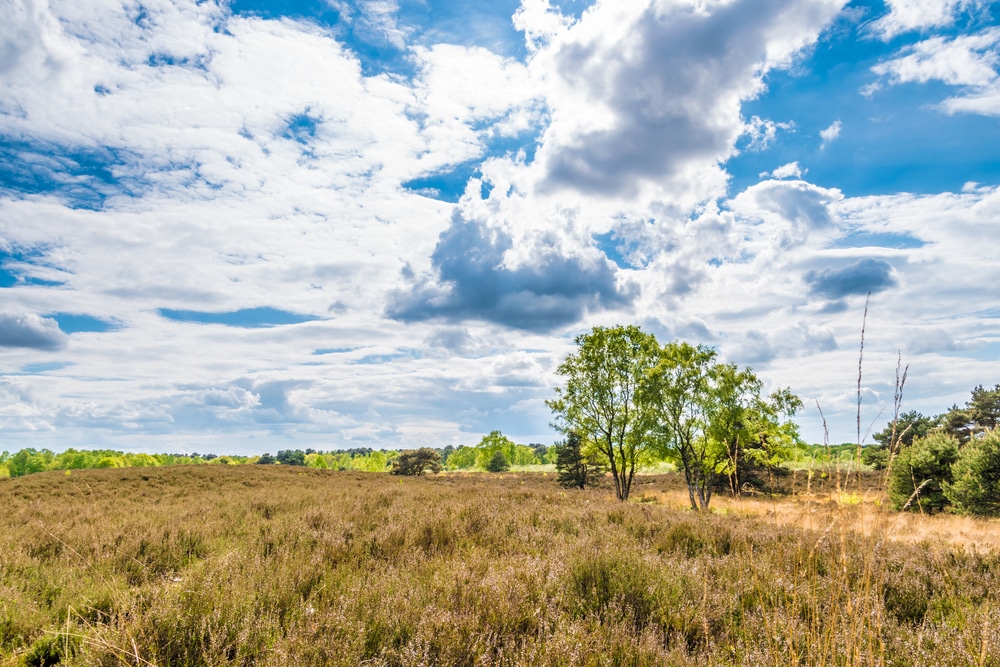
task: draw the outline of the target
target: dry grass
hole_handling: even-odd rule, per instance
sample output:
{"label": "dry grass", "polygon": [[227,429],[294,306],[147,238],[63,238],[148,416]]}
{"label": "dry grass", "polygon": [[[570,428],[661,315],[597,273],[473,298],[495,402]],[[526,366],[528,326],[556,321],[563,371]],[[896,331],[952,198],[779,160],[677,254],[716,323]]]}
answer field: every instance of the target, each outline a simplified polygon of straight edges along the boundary
{"label": "dry grass", "polygon": [[[906,531],[875,521],[889,514],[873,512],[870,534],[855,529],[875,504],[717,499],[718,514],[700,515],[675,508],[670,477],[644,478],[635,496],[661,502],[618,504],[607,490],[563,491],[549,474],[449,475],[420,479],[268,466],[204,467],[49,472],[0,483],[0,665],[639,665],[1000,665],[1000,557],[984,548],[961,549],[940,540],[917,543],[884,537]],[[964,540],[989,526],[968,520]],[[911,524],[932,532],[938,523]]]}
{"label": "dry grass", "polygon": [[[792,527],[811,531],[844,530],[864,536],[912,544],[928,542],[986,554],[1000,552],[1000,520],[989,520],[951,514],[886,513],[886,495],[879,492],[830,491],[804,496],[773,498],[748,496],[740,498],[718,496],[713,500],[712,511],[721,515],[758,518],[778,527]],[[642,502],[654,502],[681,510],[690,507],[686,491],[671,489],[660,491],[648,491],[636,499]]]}

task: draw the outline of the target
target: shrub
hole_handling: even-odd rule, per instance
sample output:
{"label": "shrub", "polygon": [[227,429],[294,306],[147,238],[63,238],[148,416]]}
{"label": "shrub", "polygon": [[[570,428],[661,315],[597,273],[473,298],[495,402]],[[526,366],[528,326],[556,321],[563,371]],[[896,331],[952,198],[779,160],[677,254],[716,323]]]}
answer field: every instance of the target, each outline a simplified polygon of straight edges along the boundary
{"label": "shrub", "polygon": [[493,473],[505,472],[510,469],[510,465],[506,456],[502,450],[497,450],[490,459],[485,466],[486,471]]}
{"label": "shrub", "polygon": [[893,462],[889,475],[889,490],[890,504],[894,510],[902,510],[935,512],[944,510],[948,505],[948,498],[945,496],[942,485],[952,482],[951,466],[958,459],[958,441],[953,437],[941,432],[936,432],[924,438],[914,440],[913,444],[903,448]]}
{"label": "shrub", "polygon": [[422,475],[427,469],[436,474],[442,471],[441,456],[436,450],[425,447],[417,450],[403,451],[393,462],[391,474],[410,476]]}
{"label": "shrub", "polygon": [[1000,431],[994,430],[987,433],[984,437],[972,440],[960,450],[957,461],[952,467],[953,482],[943,484],[944,494],[953,505],[956,512],[963,514],[994,516],[1000,515]]}

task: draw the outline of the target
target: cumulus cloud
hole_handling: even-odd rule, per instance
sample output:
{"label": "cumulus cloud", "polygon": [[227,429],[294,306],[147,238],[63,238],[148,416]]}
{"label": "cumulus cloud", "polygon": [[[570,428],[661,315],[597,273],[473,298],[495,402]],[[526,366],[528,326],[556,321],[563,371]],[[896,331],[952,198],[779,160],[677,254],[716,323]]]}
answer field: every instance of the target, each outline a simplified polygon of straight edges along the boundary
{"label": "cumulus cloud", "polygon": [[683,3],[598,3],[551,46],[551,77],[558,77],[562,93],[549,97],[553,123],[544,135],[541,156],[546,161],[546,188],[570,188],[607,195],[632,196],[643,183],[655,183],[669,193],[700,200],[718,193],[726,179],[716,164],[734,154],[736,140],[746,129],[740,115],[741,102],[757,95],[763,89],[762,73],[787,64],[796,52],[811,42],[839,9],[841,2],[789,2],[785,0],[741,1],[696,6]]}
{"label": "cumulus cloud", "polygon": [[771,172],[763,172],[760,176],[771,176],[775,179],[785,179],[792,178],[801,179],[808,170],[803,171],[797,161],[793,161],[777,168]]}
{"label": "cumulus cloud", "polygon": [[48,351],[63,349],[67,343],[67,337],[60,329],[56,321],[50,318],[42,318],[32,313],[0,313],[0,347],[10,347],[29,348]]}
{"label": "cumulus cloud", "polygon": [[448,320],[481,319],[516,328],[546,330],[576,322],[589,310],[627,306],[636,294],[632,286],[620,284],[612,265],[601,257],[564,256],[559,249],[540,242],[526,260],[512,267],[504,257],[513,246],[512,236],[502,228],[491,226],[479,220],[467,220],[457,211],[449,228],[442,233],[432,256],[435,276],[417,276],[409,269],[403,276],[410,283],[397,292],[386,310],[389,317],[404,321],[418,321],[435,318]]}
{"label": "cumulus cloud", "polygon": [[[834,189],[822,188],[801,180],[767,180],[752,186],[729,201],[727,205],[738,217],[751,225],[744,244],[748,249],[767,248],[786,248],[801,244],[811,237],[822,238],[835,232],[835,222],[829,207],[842,199],[842,194]],[[790,165],[780,169],[792,176]]]}
{"label": "cumulus cloud", "polygon": [[863,295],[869,292],[878,293],[897,284],[892,265],[887,261],[882,259],[867,258],[856,261],[849,265],[809,271],[803,276],[813,294],[835,300],[852,295]]}

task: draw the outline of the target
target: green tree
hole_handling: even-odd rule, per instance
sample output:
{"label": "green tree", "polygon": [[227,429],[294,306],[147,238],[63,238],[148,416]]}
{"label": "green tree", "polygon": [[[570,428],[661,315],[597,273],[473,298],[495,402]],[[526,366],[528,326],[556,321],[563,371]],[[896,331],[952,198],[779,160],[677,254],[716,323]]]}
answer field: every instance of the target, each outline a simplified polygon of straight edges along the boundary
{"label": "green tree", "polygon": [[866,446],[862,450],[862,462],[876,470],[883,470],[887,467],[893,455],[898,453],[901,448],[911,445],[915,439],[924,438],[937,426],[939,418],[925,416],[915,410],[900,414],[894,421],[889,422],[883,430],[873,435],[873,440],[879,444]]}
{"label": "green tree", "polygon": [[1000,383],[992,389],[985,389],[981,384],[973,389],[971,398],[963,409],[954,404],[951,409],[939,418],[942,426],[948,434],[958,439],[960,443],[964,444],[977,435],[996,428],[1000,420]]}
{"label": "green tree", "polygon": [[38,450],[31,448],[25,448],[14,454],[7,462],[7,466],[10,472],[11,477],[17,477],[47,470],[54,459],[54,453],[46,449]]}
{"label": "green tree", "polygon": [[973,421],[981,431],[995,430],[1000,422],[1000,383],[992,389],[986,389],[981,385],[973,389],[971,399],[967,405]]}
{"label": "green tree", "polygon": [[881,446],[886,448],[895,443],[901,446],[909,446],[916,439],[926,437],[937,422],[937,418],[926,416],[917,411],[909,411],[899,415],[895,422],[890,421],[883,430],[873,435],[873,440]]}
{"label": "green tree", "polygon": [[650,409],[648,418],[655,419],[656,440],[662,457],[675,462],[683,471],[692,509],[707,509],[710,502],[714,483],[718,475],[724,471],[729,455],[724,441],[712,435],[710,422],[713,409],[719,409],[714,403],[712,379],[716,355],[715,351],[703,345],[693,346],[685,342],[671,342],[660,350],[658,364],[652,370],[642,389],[642,400]]}
{"label": "green tree", "polygon": [[305,453],[301,450],[279,450],[276,457],[278,462],[284,465],[299,466],[305,466]]}
{"label": "green tree", "polygon": [[588,480],[589,468],[586,456],[583,450],[583,442],[579,435],[574,432],[570,432],[565,442],[557,446],[557,457],[556,466],[558,473],[557,482],[567,488],[585,488]]}
{"label": "green tree", "polygon": [[799,440],[797,427],[790,418],[802,407],[801,400],[788,389],[779,389],[766,398],[762,396],[763,383],[749,367],[740,368],[734,364],[714,364],[708,370],[708,391],[705,412],[707,419],[706,434],[708,439],[722,443],[726,454],[725,470],[733,496],[740,496],[745,484],[759,485],[765,483],[761,476],[764,472],[771,476],[781,471],[780,465],[790,459]]}
{"label": "green tree", "polygon": [[393,462],[391,474],[395,475],[414,476],[422,475],[427,470],[434,473],[438,473],[442,471],[441,455],[432,448],[423,447],[416,450],[407,450],[402,452]]}
{"label": "green tree", "polygon": [[484,467],[486,471],[492,473],[498,473],[507,471],[510,469],[510,465],[506,456],[502,450],[497,449]]}
{"label": "green tree", "polygon": [[985,516],[1000,516],[1000,430],[995,429],[968,443],[959,450],[958,458],[951,469],[953,481],[942,483],[944,494],[957,513]]}
{"label": "green tree", "polygon": [[450,454],[447,460],[446,465],[447,469],[452,470],[467,469],[475,467],[477,458],[479,452],[476,448],[465,445],[461,445]]}
{"label": "green tree", "polygon": [[716,351],[702,345],[694,346],[685,342],[673,342],[661,347],[657,365],[650,371],[641,393],[661,456],[676,463],[684,474],[692,509],[707,510],[715,487],[726,479],[733,494],[738,496],[746,482],[762,483],[761,479],[753,476],[765,471],[771,476],[780,471],[780,464],[790,459],[799,440],[797,428],[790,418],[801,406],[801,400],[788,389],[781,389],[766,397],[762,396],[763,384],[750,368],[716,362]]}
{"label": "green tree", "polygon": [[617,326],[612,328],[596,327],[589,333],[576,337],[577,352],[567,356],[556,372],[565,379],[565,385],[556,389],[556,398],[546,402],[557,417],[556,427],[567,434],[574,432],[580,435],[586,445],[592,445],[607,463],[614,482],[616,497],[623,501],[628,499],[635,473],[649,458],[651,445],[648,435],[650,421],[637,396],[648,372],[656,363],[658,346],[654,337],[635,326]]}
{"label": "green tree", "polygon": [[497,429],[482,438],[476,446],[477,453],[476,460],[476,465],[484,470],[496,451],[502,451],[509,464],[518,466],[531,465],[539,462],[532,447],[517,444],[505,436]]}
{"label": "green tree", "polygon": [[904,447],[892,462],[888,480],[890,504],[894,510],[940,512],[949,505],[942,486],[952,482],[952,466],[958,458],[959,442],[955,437],[936,430],[925,438],[917,439],[908,447]]}

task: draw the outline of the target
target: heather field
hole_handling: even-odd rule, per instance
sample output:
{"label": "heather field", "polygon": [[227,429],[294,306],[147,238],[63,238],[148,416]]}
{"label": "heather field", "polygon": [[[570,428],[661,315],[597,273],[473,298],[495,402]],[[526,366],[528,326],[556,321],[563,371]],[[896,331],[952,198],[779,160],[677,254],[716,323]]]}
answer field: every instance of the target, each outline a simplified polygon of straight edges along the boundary
{"label": "heather field", "polygon": [[672,474],[640,477],[630,503],[615,501],[611,487],[565,491],[544,473],[473,474],[459,473],[402,478],[384,474],[254,465],[153,467],[46,472],[0,482],[0,665],[694,665],[1000,665],[1000,562],[997,523],[947,515],[928,516],[888,513],[877,477],[825,479],[798,474],[789,481],[791,494],[778,499],[718,497],[711,513],[691,512],[681,482]]}

